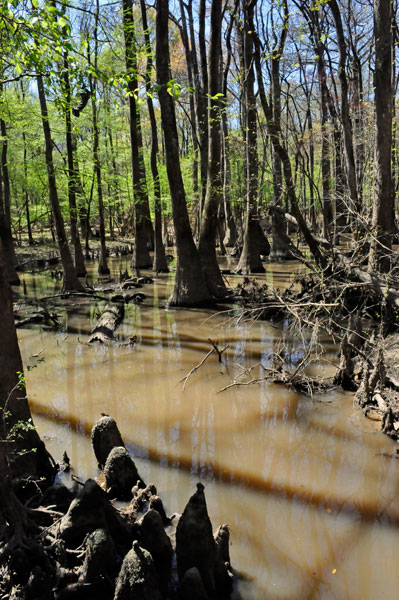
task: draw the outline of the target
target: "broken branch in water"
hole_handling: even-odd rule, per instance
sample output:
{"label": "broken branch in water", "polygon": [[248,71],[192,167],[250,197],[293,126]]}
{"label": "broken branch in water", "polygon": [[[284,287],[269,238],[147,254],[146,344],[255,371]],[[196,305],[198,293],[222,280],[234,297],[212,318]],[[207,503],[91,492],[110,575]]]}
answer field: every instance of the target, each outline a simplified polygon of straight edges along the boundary
{"label": "broken branch in water", "polygon": [[188,380],[191,376],[194,373],[204,364],[211,354],[215,352],[218,354],[218,359],[220,363],[223,352],[230,346],[226,345],[223,349],[220,350],[215,342],[208,338],[208,341],[211,343],[212,347],[199,363],[190,370],[179,382],[184,382],[182,390],[184,391]]}
{"label": "broken branch in water", "polygon": [[[300,393],[312,396],[314,392],[326,392],[336,387],[332,377],[322,378],[307,376],[298,372],[298,368],[292,373],[280,369],[263,367],[263,370],[267,373],[263,376],[258,378],[253,378],[248,381],[241,381],[237,380],[244,374],[242,373],[232,382],[215,392],[218,394],[234,387],[243,386],[248,386],[261,383],[266,381],[270,381],[276,384],[285,385],[293,388]],[[301,361],[299,368],[303,367],[308,355]]]}

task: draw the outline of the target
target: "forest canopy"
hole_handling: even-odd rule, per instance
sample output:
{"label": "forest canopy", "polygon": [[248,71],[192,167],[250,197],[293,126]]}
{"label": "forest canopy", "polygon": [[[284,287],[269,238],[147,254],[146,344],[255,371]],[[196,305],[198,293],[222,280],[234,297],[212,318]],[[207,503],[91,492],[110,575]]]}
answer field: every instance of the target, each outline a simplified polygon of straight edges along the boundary
{"label": "forest canopy", "polygon": [[[283,258],[291,256],[285,213],[296,219],[307,242],[313,242],[302,226],[334,243],[338,234],[348,229],[361,237],[383,229],[386,239],[383,244],[390,244],[394,225],[394,193],[397,187],[396,110],[396,2],[314,1],[221,1],[218,15],[206,0],[168,3],[168,23],[161,36],[168,35],[169,72],[161,84],[156,52],[156,6],[142,2],[33,2],[0,3],[2,164],[3,211],[16,240],[33,237],[32,228],[50,228],[55,238],[57,222],[51,190],[55,185],[61,214],[70,229],[78,271],[84,272],[81,247],[88,244],[88,234],[123,236],[133,232],[139,239],[137,266],[148,266],[149,258],[144,246],[153,243],[153,225],[156,212],[164,235],[173,212],[167,170],[165,134],[161,127],[161,95],[165,88],[175,114],[179,163],[191,227],[202,257],[210,253],[205,238],[210,235],[212,247],[217,233],[222,247],[245,246],[246,220],[251,231],[250,257],[239,261],[242,272],[261,271],[260,254],[267,254],[267,243],[256,229],[259,223],[271,233],[271,256]],[[379,181],[375,159],[378,89],[387,105],[383,136],[390,161],[389,185],[376,195],[390,196],[391,211],[384,210],[385,218],[372,213]],[[389,11],[382,15],[384,41],[378,36],[378,9]],[[55,172],[48,179],[48,149]],[[199,234],[209,222],[211,232]],[[206,206],[207,186],[210,205]]]}

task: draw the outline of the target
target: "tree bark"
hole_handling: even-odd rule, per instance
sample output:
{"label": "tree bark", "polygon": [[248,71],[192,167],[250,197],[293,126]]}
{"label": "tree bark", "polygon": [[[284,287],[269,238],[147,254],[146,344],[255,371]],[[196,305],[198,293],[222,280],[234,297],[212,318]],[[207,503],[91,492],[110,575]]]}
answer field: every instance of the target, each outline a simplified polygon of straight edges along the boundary
{"label": "tree bark", "polygon": [[47,108],[47,104],[42,76],[37,74],[37,84],[39,100],[41,111],[42,122],[45,144],[45,153],[47,170],[50,201],[55,224],[58,245],[64,272],[63,287],[63,291],[83,291],[83,287],[78,278],[71,254],[66,235],[64,221],[61,211],[58,196],[52,150],[53,146]]}
{"label": "tree bark", "polygon": [[135,215],[135,247],[133,259],[133,267],[137,269],[146,269],[151,267],[152,263],[147,246],[148,238],[148,217],[145,206],[148,202],[143,155],[140,115],[136,100],[138,85],[135,27],[133,16],[132,0],[123,0],[123,25],[125,44],[125,57],[126,67],[129,77],[128,87],[129,91],[129,105],[131,152],[134,197]]}
{"label": "tree bark", "polygon": [[148,27],[145,0],[140,0],[143,28],[147,54],[146,78],[147,104],[151,128],[151,150],[150,161],[153,180],[154,192],[154,210],[155,214],[154,243],[154,248],[153,271],[157,272],[165,273],[169,272],[162,236],[162,208],[161,189],[157,162],[158,152],[158,136],[156,120],[151,94],[151,77],[153,65],[151,47]]}
{"label": "tree bark", "polygon": [[341,113],[344,135],[345,151],[347,167],[347,175],[352,209],[356,212],[360,213],[361,209],[359,202],[356,173],[355,153],[354,153],[352,124],[350,116],[348,93],[348,83],[346,73],[346,65],[347,55],[346,44],[340,11],[336,0],[328,0],[336,26],[337,40],[339,52],[339,76],[341,91]]}
{"label": "tree bark", "polygon": [[[222,149],[223,171],[223,193],[225,226],[225,236],[223,242],[224,246],[229,247],[234,247],[237,241],[238,236],[237,229],[232,209],[231,198],[231,173],[230,146],[228,124],[227,109],[223,107],[221,111],[222,127]],[[240,0],[236,0],[234,5],[225,39],[227,50],[227,55],[224,66],[222,91],[224,99],[227,99],[228,77],[232,55],[231,35],[238,6]]]}
{"label": "tree bark", "polygon": [[96,341],[102,343],[106,343],[112,340],[116,329],[122,321],[124,317],[124,304],[107,304],[104,308],[102,313],[98,321],[93,329],[90,337],[87,343],[92,343]]}
{"label": "tree bark", "polygon": [[206,15],[206,0],[200,0],[199,11],[199,47],[202,85],[199,92],[202,96],[204,100],[201,106],[201,111],[198,124],[199,128],[201,165],[201,191],[202,195],[201,202],[201,215],[204,206],[207,186],[208,168],[208,147],[209,141],[208,114],[206,97],[208,93],[208,78],[207,61],[205,37]]}
{"label": "tree bark", "polygon": [[[278,132],[281,128],[281,92],[280,69],[280,62],[283,55],[288,29],[289,14],[288,9],[288,3],[284,1],[283,6],[284,14],[280,38],[277,45],[272,49],[270,63],[274,126]],[[272,210],[272,242],[270,256],[270,260],[283,260],[292,257],[287,242],[286,221],[282,218],[280,210]],[[272,154],[273,183],[274,197],[273,201],[275,207],[282,208],[283,181],[282,170],[282,163],[278,152],[273,147]]]}
{"label": "tree bark", "polygon": [[[2,138],[1,167],[0,189],[0,238],[3,245],[3,249],[6,262],[8,280],[11,285],[20,285],[20,280],[16,270],[17,262],[11,226],[11,200],[10,185],[8,167],[8,141],[6,124],[4,120],[0,118],[0,131]],[[0,93],[3,94],[2,86],[0,86]]]}
{"label": "tree bark", "polygon": [[157,5],[156,32],[156,56],[157,74],[166,159],[166,164],[172,202],[172,212],[176,238],[177,262],[174,290],[169,300],[169,304],[173,306],[193,306],[208,302],[211,298],[203,274],[199,255],[193,239],[187,209],[184,186],[179,161],[179,146],[174,105],[173,100],[167,89],[167,85],[170,80],[169,65],[170,61],[168,33],[168,0],[158,0]]}
{"label": "tree bark", "polygon": [[22,479],[30,477],[39,481],[42,476],[46,478],[47,482],[51,482],[54,476],[54,470],[47,452],[34,426],[26,395],[26,391],[23,376],[23,369],[14,322],[13,309],[11,290],[7,280],[6,270],[3,252],[0,243],[0,310],[2,317],[2,324],[0,331],[0,443],[6,450],[7,460],[12,477]]}
{"label": "tree bark", "polygon": [[[77,188],[76,179],[77,176],[74,163],[74,148],[72,140],[72,122],[71,99],[71,88],[69,74],[69,63],[68,50],[65,50],[63,57],[63,81],[65,108],[65,129],[67,152],[68,174],[68,194],[70,218],[70,227],[71,239],[74,250],[74,257],[76,272],[79,277],[84,277],[86,274],[86,270],[78,227],[78,218],[76,200],[76,192]],[[65,0],[63,0],[63,10],[65,10]]]}
{"label": "tree bark", "polygon": [[254,87],[255,81],[255,76],[253,62],[253,31],[252,26],[255,1],[251,0],[243,0],[243,46],[244,78],[244,88],[245,108],[244,113],[246,137],[245,153],[246,163],[246,216],[242,251],[237,269],[237,272],[244,274],[253,273],[261,273],[265,271],[260,256],[260,227],[257,207],[258,193],[258,163],[257,140],[257,111]]}
{"label": "tree bark", "polygon": [[[198,150],[199,146],[198,142],[197,119],[197,113],[195,105],[195,92],[190,92],[189,100],[190,110],[190,122],[192,137],[193,151],[193,173],[192,177],[193,183],[193,199],[196,217],[195,236],[199,236],[201,221],[201,203],[199,195],[198,164]],[[195,52],[195,38],[190,38],[188,32],[186,14],[186,8],[183,0],[179,0],[180,11],[182,24],[181,27],[181,34],[183,43],[185,50],[187,70],[188,84],[191,89],[194,89],[194,64],[196,59]]]}
{"label": "tree bark", "polygon": [[[102,180],[101,167],[99,153],[99,133],[98,128],[97,105],[96,90],[97,92],[97,79],[90,73],[89,80],[91,94],[92,106],[93,140],[93,152],[94,172],[97,184],[98,205],[99,213],[100,246],[101,245],[98,269],[99,274],[106,275],[111,273],[107,263],[107,254],[105,238],[105,230],[104,213]],[[98,31],[99,9],[99,0],[96,0],[95,24],[94,31],[94,67],[97,72],[98,52]],[[90,57],[90,49],[88,45],[88,54]]]}
{"label": "tree bark", "polygon": [[274,148],[280,156],[282,162],[287,194],[292,213],[295,218],[309,248],[315,259],[317,265],[321,267],[326,267],[326,259],[320,250],[319,245],[312,235],[300,210],[298,204],[292,174],[291,164],[286,147],[281,144],[280,139],[280,131],[276,131],[273,117],[273,113],[266,96],[261,65],[261,47],[259,38],[254,28],[253,18],[250,26],[253,33],[254,45],[254,56],[260,100],[265,117],[268,131]]}
{"label": "tree bark", "polygon": [[[27,173],[28,175],[27,164],[27,150],[26,133],[25,126],[22,133],[23,143],[23,155],[24,177],[24,189],[25,207],[27,223],[28,237],[28,241],[29,245],[33,245],[34,242],[32,234],[31,221],[30,214],[29,201],[28,180]],[[22,81],[21,82],[22,101],[26,100],[25,99],[25,93]]]}
{"label": "tree bark", "polygon": [[209,142],[208,170],[206,195],[202,215],[200,236],[198,248],[208,288],[214,297],[221,297],[226,295],[226,287],[219,268],[216,252],[216,239],[218,212],[222,203],[223,195],[221,175],[221,125],[219,96],[221,89],[220,67],[221,63],[221,37],[222,17],[221,4],[220,0],[212,0],[209,59],[209,114],[208,118],[209,128],[208,136]]}
{"label": "tree bark", "polygon": [[390,268],[390,254],[392,246],[392,238],[394,230],[393,196],[391,162],[392,146],[392,49],[391,12],[391,0],[374,0],[374,28],[376,64],[375,73],[375,96],[376,130],[374,169],[374,176],[375,180],[374,189],[375,196],[373,206],[371,248],[370,246],[369,265],[369,271],[377,270],[383,272],[388,272]]}

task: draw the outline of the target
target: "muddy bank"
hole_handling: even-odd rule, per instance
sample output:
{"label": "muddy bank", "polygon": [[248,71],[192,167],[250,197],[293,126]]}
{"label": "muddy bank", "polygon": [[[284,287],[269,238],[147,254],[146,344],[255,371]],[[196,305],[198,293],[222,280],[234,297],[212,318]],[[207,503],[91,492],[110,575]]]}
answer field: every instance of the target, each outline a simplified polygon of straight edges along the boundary
{"label": "muddy bank", "polygon": [[[32,245],[25,244],[17,245],[15,249],[17,260],[17,271],[22,272],[30,270],[47,270],[57,273],[60,266],[60,255],[56,244],[47,238],[42,238],[39,242]],[[133,254],[133,243],[131,239],[120,238],[122,239],[107,240],[107,257],[121,257]],[[100,243],[99,239],[95,238],[90,241],[90,248],[87,253],[86,260],[95,260],[99,258],[100,252]],[[62,275],[62,268],[60,274]]]}

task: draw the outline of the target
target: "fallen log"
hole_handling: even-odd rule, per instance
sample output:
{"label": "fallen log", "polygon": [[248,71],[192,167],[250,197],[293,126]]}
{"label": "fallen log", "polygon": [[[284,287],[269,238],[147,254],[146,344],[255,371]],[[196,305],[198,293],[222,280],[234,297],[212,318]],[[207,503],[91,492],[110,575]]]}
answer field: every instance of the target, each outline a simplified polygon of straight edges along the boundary
{"label": "fallen log", "polygon": [[91,334],[88,343],[92,343],[97,341],[101,343],[106,343],[112,340],[114,335],[114,332],[118,326],[122,321],[124,317],[124,307],[123,303],[117,303],[115,304],[107,304],[104,309]]}
{"label": "fallen log", "polygon": [[21,328],[31,324],[42,324],[51,325],[57,327],[59,324],[59,316],[54,313],[50,313],[44,308],[40,310],[21,320],[15,322],[16,328]]}
{"label": "fallen log", "polygon": [[336,259],[345,270],[349,278],[364,284],[369,287],[370,291],[374,292],[381,300],[384,299],[388,305],[397,310],[399,309],[399,290],[387,284],[387,280],[380,276],[369,273],[352,264],[351,261],[340,252],[335,249],[334,254]]}

